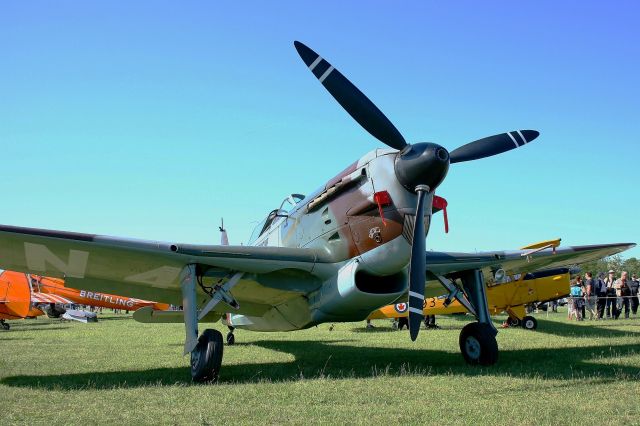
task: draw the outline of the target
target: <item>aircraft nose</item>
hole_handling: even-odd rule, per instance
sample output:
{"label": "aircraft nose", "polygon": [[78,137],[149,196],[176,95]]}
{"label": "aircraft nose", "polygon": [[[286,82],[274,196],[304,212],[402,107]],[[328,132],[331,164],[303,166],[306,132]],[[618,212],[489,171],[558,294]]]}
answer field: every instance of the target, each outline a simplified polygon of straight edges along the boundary
{"label": "aircraft nose", "polygon": [[432,191],[443,181],[447,174],[450,160],[449,152],[442,146],[432,143],[418,143],[407,146],[397,154],[394,166],[396,176],[401,184],[410,191],[414,191],[418,185],[427,185]]}

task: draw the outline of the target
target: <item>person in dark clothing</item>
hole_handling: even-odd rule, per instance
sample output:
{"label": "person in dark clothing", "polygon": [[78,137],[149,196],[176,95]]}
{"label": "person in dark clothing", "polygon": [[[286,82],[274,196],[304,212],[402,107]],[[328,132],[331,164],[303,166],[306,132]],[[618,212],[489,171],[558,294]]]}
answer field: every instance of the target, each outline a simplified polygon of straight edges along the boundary
{"label": "person in dark clothing", "polygon": [[597,300],[597,305],[598,319],[603,319],[604,317],[607,300],[606,298],[607,292],[607,288],[604,282],[604,273],[601,272],[595,280],[595,285]]}
{"label": "person in dark clothing", "polygon": [[620,278],[615,282],[614,287],[616,289],[617,303],[617,309],[615,319],[618,319],[624,307],[625,318],[629,319],[630,297],[630,280],[628,279],[628,275],[626,271],[623,271]]}
{"label": "person in dark clothing", "polygon": [[[586,310],[589,314],[589,320],[593,320],[598,318],[596,308],[597,299],[596,282],[593,278],[591,272],[586,272],[585,275],[584,287],[585,289],[585,304]],[[586,319],[586,316],[583,310],[583,318]]]}
{"label": "person in dark clothing", "polygon": [[638,315],[637,314],[639,303],[638,295],[638,291],[640,286],[640,282],[635,274],[633,274],[632,279],[629,283],[630,293],[631,297],[630,298],[631,311],[634,316]]}

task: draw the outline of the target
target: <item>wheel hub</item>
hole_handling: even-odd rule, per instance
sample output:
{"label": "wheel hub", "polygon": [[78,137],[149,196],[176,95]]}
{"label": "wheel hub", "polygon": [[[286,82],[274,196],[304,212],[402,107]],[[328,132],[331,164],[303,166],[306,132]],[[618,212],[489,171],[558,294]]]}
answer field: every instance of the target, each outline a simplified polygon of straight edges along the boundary
{"label": "wheel hub", "polygon": [[465,342],[465,349],[468,356],[473,359],[476,360],[480,358],[481,351],[481,347],[480,343],[476,338],[472,336],[468,336]]}

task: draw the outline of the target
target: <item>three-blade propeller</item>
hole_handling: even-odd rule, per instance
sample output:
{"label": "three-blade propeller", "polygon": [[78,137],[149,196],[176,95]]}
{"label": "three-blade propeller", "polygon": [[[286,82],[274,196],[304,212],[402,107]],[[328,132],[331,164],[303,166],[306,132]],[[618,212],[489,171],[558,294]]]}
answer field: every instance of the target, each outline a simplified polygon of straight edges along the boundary
{"label": "three-blade propeller", "polygon": [[300,56],[313,74],[342,107],[370,134],[385,144],[400,151],[395,160],[395,173],[398,180],[405,188],[417,194],[415,225],[413,231],[410,265],[409,302],[409,324],[411,339],[416,340],[423,317],[423,310],[426,276],[426,236],[430,222],[431,209],[427,209],[426,228],[425,225],[425,202],[433,198],[427,198],[445,178],[450,164],[480,159],[498,154],[523,146],[538,137],[539,133],[533,130],[519,130],[487,137],[471,142],[450,152],[439,145],[431,143],[422,143],[408,144],[402,135],[381,110],[341,73],[328,62],[311,49],[299,41],[295,41],[294,45]]}

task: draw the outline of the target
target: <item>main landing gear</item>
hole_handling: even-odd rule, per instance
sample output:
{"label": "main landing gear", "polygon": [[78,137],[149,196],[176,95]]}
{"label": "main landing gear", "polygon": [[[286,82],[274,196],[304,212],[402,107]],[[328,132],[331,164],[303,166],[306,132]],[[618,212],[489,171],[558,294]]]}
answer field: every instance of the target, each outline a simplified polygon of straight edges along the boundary
{"label": "main landing gear", "polygon": [[459,344],[462,355],[466,362],[473,365],[491,366],[497,362],[499,352],[496,338],[497,332],[491,320],[488,307],[483,276],[481,270],[473,270],[460,273],[456,278],[460,278],[462,282],[462,288],[444,276],[435,276],[438,280],[450,292],[447,298],[448,304],[454,299],[458,300],[465,308],[477,318],[478,322],[467,324],[462,330],[459,337]]}
{"label": "main landing gear", "polygon": [[0,324],[2,328],[3,329],[8,331],[10,329],[10,325],[7,323],[6,323],[4,319],[0,319]]}
{"label": "main landing gear", "polygon": [[[214,287],[207,287],[202,284],[196,265],[191,264],[184,267],[180,275],[180,280],[182,292],[182,301],[186,336],[184,348],[184,355],[191,353],[191,375],[194,382],[209,382],[218,380],[223,354],[223,336],[218,330],[207,329],[198,338],[198,321],[207,315],[221,300],[234,309],[240,307],[229,291],[242,277],[243,273],[235,273],[222,285],[220,280]],[[196,299],[196,285],[200,285],[204,292],[212,298],[207,303],[199,312]],[[230,326],[230,332],[227,336],[228,344],[234,344],[233,328]]]}
{"label": "main landing gear", "polygon": [[521,320],[516,317],[509,316],[503,325],[503,328],[520,326],[527,330],[537,330],[537,320],[532,316],[526,316]]}

